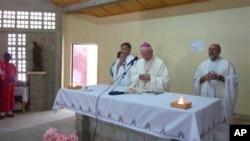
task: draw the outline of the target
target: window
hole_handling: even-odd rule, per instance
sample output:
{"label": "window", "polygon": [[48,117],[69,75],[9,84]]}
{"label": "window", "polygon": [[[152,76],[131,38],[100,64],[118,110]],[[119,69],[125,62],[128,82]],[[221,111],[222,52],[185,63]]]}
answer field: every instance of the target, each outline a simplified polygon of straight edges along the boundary
{"label": "window", "polygon": [[[0,10],[0,28],[22,29],[35,29],[42,30],[40,29],[48,30],[52,30],[56,29],[56,13],[50,12],[46,12],[24,11],[4,10]],[[8,36],[8,52],[11,54],[12,58],[11,63],[15,64],[17,68],[18,74],[18,81],[22,81],[25,82],[27,81],[26,70],[26,39],[26,34],[9,33]]]}
{"label": "window", "polygon": [[49,13],[45,12],[44,15],[43,23],[44,29],[55,29],[55,21],[54,23],[55,19],[55,13]]}
{"label": "window", "polygon": [[56,14],[52,12],[37,12],[19,11],[0,11],[0,28],[9,28],[28,29],[42,29],[51,30],[56,29]]}
{"label": "window", "polygon": [[3,27],[6,28],[15,28],[15,11],[3,11]]}
{"label": "window", "polygon": [[28,29],[29,27],[29,13],[27,12],[21,11],[17,11],[17,18],[16,16],[17,22],[17,26],[16,24],[17,28],[23,28]]}
{"label": "window", "polygon": [[30,28],[33,29],[42,29],[42,12],[31,12],[30,15]]}
{"label": "window", "polygon": [[26,82],[27,78],[26,73],[26,34],[18,34],[12,33],[14,34],[8,34],[8,52],[11,54],[12,58],[11,63],[15,64],[16,68],[17,68],[18,76],[18,81],[21,81]]}

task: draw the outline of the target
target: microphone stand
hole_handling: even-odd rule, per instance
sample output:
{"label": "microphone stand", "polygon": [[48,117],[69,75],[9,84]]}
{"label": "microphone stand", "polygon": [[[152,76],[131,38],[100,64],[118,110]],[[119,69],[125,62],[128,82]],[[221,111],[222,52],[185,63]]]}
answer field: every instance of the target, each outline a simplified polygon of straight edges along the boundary
{"label": "microphone stand", "polygon": [[116,82],[118,80],[120,80],[116,83],[115,87],[110,91],[114,91],[114,90],[125,76],[132,66],[133,66],[134,62],[132,62],[129,66],[129,68],[125,70],[125,72],[121,75],[114,81],[110,84],[112,84]]}

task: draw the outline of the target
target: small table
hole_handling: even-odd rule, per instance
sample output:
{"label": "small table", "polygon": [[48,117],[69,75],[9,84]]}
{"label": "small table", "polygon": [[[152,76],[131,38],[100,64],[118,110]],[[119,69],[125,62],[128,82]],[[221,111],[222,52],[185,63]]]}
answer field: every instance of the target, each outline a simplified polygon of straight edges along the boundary
{"label": "small table", "polygon": [[25,87],[21,86],[23,87],[15,87],[14,90],[14,96],[22,96],[22,105],[21,106],[22,112],[25,112],[25,106],[28,101],[29,89],[29,87]]}

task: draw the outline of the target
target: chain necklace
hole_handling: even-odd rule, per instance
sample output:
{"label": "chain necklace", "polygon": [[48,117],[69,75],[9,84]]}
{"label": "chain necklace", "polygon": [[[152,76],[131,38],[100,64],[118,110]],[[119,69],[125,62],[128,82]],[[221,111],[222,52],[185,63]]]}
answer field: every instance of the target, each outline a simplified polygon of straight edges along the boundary
{"label": "chain necklace", "polygon": [[[148,61],[144,60],[145,62],[144,61],[145,65],[144,63],[145,70],[145,74],[148,75],[149,73],[149,71],[151,67],[152,63],[154,59],[154,57],[152,57],[151,60]],[[144,88],[146,85],[147,81],[144,81]]]}

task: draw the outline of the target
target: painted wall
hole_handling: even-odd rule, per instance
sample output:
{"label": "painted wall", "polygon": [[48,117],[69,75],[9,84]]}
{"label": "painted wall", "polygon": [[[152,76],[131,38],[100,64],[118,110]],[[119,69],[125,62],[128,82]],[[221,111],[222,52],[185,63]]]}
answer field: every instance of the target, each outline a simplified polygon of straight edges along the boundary
{"label": "painted wall", "polygon": [[[239,92],[236,108],[236,113],[250,115],[249,102],[250,98],[249,96],[250,90],[249,86],[250,76],[250,39],[250,7],[232,8],[222,10],[200,11],[200,8],[207,6],[204,4],[199,4],[192,6],[187,5],[177,8],[173,8],[154,10],[104,18],[96,18],[85,15],[80,15],[68,14],[64,15],[64,32],[63,37],[64,41],[63,50],[63,65],[64,75],[63,86],[69,85],[70,79],[70,48],[72,43],[95,43],[99,46],[98,50],[98,83],[110,83],[112,80],[109,74],[109,67],[116,58],[116,54],[119,49],[122,42],[129,41],[132,45],[132,54],[141,58],[139,51],[140,44],[144,41],[150,42],[154,49],[154,54],[164,60],[169,70],[170,78],[170,91],[180,93],[194,94],[193,81],[194,71],[200,62],[208,58],[207,52],[208,46],[212,43],[219,43],[222,47],[222,51],[221,56],[231,61],[234,65],[240,79]],[[200,40],[204,41],[205,47],[202,51],[190,51],[190,43],[194,40]],[[196,5],[197,12],[193,11]]]}

